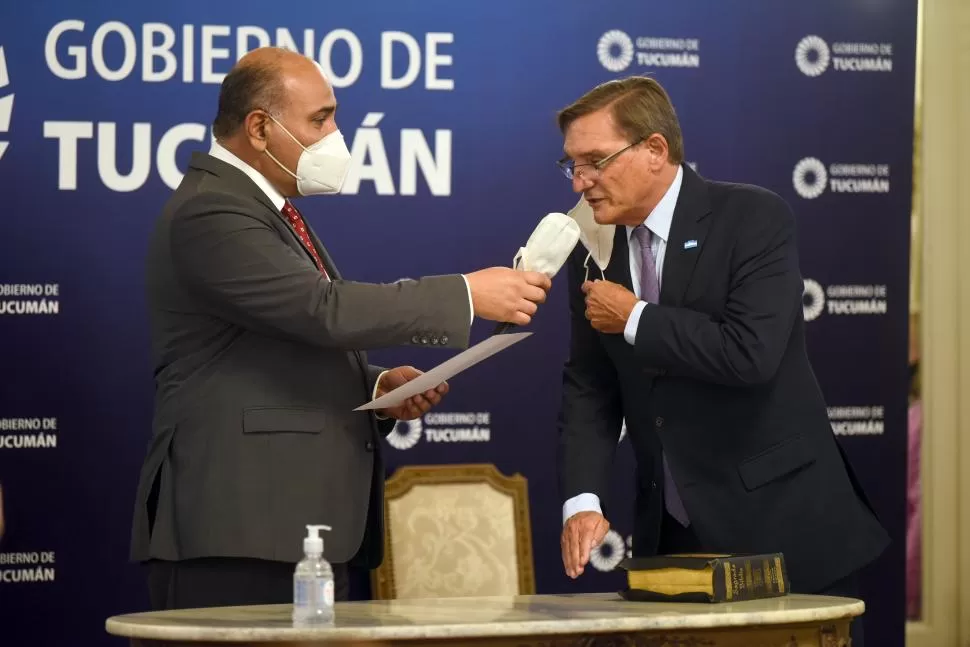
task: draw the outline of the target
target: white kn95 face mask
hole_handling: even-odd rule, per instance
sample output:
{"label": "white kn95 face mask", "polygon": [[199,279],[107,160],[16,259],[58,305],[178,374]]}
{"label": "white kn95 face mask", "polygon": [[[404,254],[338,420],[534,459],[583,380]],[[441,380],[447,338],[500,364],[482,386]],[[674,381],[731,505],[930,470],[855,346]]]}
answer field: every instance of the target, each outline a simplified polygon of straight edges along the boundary
{"label": "white kn95 face mask", "polygon": [[303,149],[298,162],[296,173],[289,170],[267,150],[265,152],[279,167],[297,180],[297,188],[301,196],[339,193],[347,174],[350,165],[351,155],[339,130],[330,133],[309,147],[305,147],[277,120],[270,116],[277,125]]}

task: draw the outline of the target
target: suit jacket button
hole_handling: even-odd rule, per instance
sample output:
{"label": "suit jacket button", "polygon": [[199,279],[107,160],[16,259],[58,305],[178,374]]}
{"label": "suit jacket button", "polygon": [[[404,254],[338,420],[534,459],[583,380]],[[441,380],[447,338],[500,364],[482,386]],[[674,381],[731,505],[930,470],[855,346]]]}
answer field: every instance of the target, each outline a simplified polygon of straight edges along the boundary
{"label": "suit jacket button", "polygon": [[414,335],[411,340],[413,344],[417,344],[420,343],[420,339],[418,335]]}
{"label": "suit jacket button", "polygon": [[374,450],[374,445],[373,441],[368,440],[365,444],[365,447],[366,451],[370,452]]}
{"label": "suit jacket button", "polygon": [[448,342],[448,337],[447,335],[443,335],[440,337],[440,341],[441,345],[446,345]]}
{"label": "suit jacket button", "polygon": [[434,335],[431,339],[431,343],[434,345],[440,344],[439,343],[439,337],[435,336]]}
{"label": "suit jacket button", "polygon": [[664,423],[664,419],[661,417],[657,417],[655,421],[655,426],[659,428],[660,427],[662,427]]}
{"label": "suit jacket button", "polygon": [[656,481],[651,481],[651,487],[652,489],[656,489],[657,487]]}
{"label": "suit jacket button", "polygon": [[427,336],[422,336],[421,339],[421,343],[425,345],[428,344],[428,340],[429,341]]}

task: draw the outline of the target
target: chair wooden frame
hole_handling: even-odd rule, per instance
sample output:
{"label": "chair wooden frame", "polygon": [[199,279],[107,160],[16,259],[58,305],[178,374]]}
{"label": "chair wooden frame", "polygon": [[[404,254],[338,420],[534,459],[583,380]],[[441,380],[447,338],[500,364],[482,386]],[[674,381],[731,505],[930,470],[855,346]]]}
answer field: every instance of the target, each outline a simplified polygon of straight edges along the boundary
{"label": "chair wooden frame", "polygon": [[530,595],[535,593],[535,579],[531,540],[532,536],[529,510],[527,480],[520,474],[505,476],[493,464],[455,464],[442,465],[405,466],[398,468],[385,484],[384,509],[384,558],[382,564],[371,572],[372,598],[381,600],[394,599],[396,594],[394,575],[394,557],[391,545],[390,517],[389,502],[405,494],[417,485],[460,484],[465,483],[486,483],[496,490],[511,497],[513,502],[519,594]]}

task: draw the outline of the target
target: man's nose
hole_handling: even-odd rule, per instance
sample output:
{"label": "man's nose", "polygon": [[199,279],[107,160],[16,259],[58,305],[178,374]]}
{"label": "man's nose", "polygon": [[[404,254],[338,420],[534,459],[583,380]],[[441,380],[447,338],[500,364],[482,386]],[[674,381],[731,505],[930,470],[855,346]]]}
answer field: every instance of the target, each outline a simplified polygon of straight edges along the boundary
{"label": "man's nose", "polygon": [[572,180],[572,190],[576,193],[582,193],[591,187],[594,183],[593,181],[574,173]]}

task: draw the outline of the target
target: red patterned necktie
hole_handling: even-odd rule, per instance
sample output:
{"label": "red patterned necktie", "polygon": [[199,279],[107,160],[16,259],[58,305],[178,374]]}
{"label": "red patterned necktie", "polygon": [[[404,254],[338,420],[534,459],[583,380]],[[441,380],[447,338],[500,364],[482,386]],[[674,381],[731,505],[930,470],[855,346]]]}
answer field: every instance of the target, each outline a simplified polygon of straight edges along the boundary
{"label": "red patterned necktie", "polygon": [[305,246],[311,253],[318,269],[327,277],[327,274],[321,258],[311,240],[304,221],[300,214],[292,204],[287,200],[285,200],[282,213],[292,225],[295,232]]}

